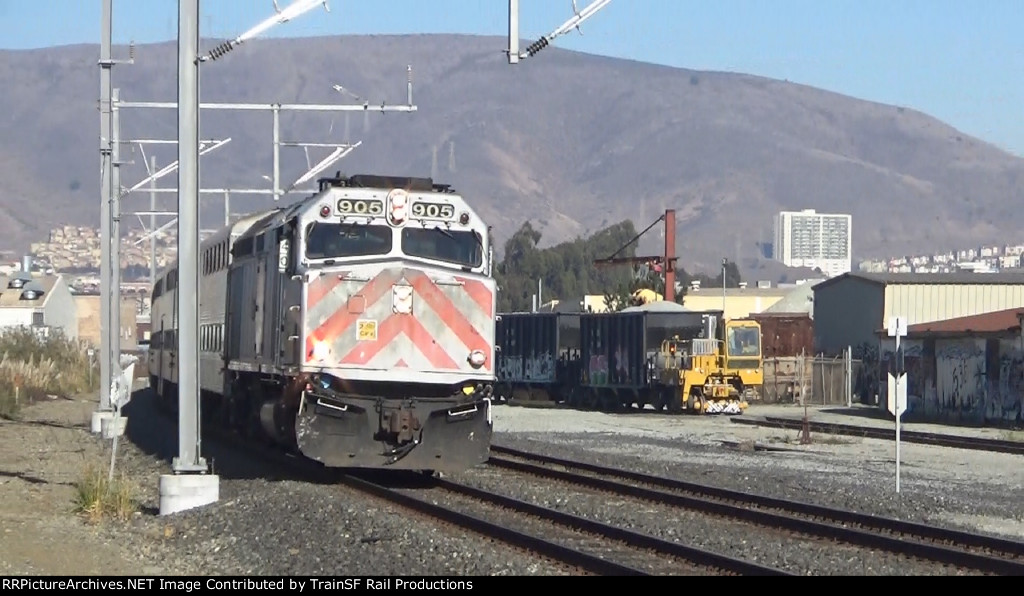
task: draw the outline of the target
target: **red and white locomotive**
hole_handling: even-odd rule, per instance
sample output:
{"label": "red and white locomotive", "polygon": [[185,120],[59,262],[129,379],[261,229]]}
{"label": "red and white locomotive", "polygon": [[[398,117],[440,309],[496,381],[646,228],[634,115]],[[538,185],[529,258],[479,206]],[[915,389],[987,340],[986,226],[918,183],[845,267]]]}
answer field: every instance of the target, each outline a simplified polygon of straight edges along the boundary
{"label": "red and white locomotive", "polygon": [[[382,467],[425,470],[459,470],[487,461],[492,431],[490,400],[494,379],[496,285],[491,273],[493,259],[488,228],[460,194],[429,179],[363,175],[321,180],[319,192],[293,205],[250,215],[203,241],[200,287],[200,383],[204,393],[203,415],[251,435],[267,437],[330,467]],[[175,292],[178,271],[175,262],[157,281],[153,293],[150,377],[158,395],[172,405],[177,401]]]}

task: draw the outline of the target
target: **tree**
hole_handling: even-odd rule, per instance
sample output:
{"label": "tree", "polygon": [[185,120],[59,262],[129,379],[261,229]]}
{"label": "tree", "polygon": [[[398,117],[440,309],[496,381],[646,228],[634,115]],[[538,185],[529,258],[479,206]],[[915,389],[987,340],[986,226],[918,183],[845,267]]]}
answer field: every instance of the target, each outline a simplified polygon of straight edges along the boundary
{"label": "tree", "polygon": [[[660,268],[643,268],[636,273],[630,265],[597,266],[594,261],[614,255],[618,257],[635,257],[635,244],[619,250],[638,235],[632,221],[627,220],[607,227],[586,238],[578,238],[544,249],[537,248],[542,236],[527,220],[506,242],[502,258],[495,268],[495,276],[499,287],[498,308],[500,312],[529,311],[540,280],[544,299],[574,300],[586,295],[604,295],[607,304],[617,310],[634,305],[633,293],[646,288],[664,297],[665,280]],[[702,274],[692,276],[676,264],[676,282],[680,286],[675,293],[674,301],[681,304],[690,281],[697,280],[707,287],[721,286],[722,274],[712,277]],[[726,268],[726,287],[737,287],[741,281],[736,263],[727,263]]]}

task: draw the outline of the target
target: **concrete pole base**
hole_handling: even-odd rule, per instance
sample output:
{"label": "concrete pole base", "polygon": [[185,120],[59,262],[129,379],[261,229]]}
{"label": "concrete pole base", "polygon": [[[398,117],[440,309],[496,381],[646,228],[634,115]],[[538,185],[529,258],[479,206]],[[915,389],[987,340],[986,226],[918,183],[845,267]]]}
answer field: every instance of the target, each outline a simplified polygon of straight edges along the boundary
{"label": "concrete pole base", "polygon": [[169,474],[161,476],[159,481],[160,515],[167,515],[211,504],[217,502],[219,498],[219,476],[207,474],[185,474],[179,475]]}
{"label": "concrete pole base", "polygon": [[94,434],[98,434],[102,432],[103,426],[102,421],[114,418],[114,411],[96,411],[92,413],[91,424],[91,432]]}
{"label": "concrete pole base", "polygon": [[104,439],[112,439],[116,436],[123,436],[125,432],[127,421],[126,417],[119,416],[117,417],[109,417],[101,420],[101,434]]}

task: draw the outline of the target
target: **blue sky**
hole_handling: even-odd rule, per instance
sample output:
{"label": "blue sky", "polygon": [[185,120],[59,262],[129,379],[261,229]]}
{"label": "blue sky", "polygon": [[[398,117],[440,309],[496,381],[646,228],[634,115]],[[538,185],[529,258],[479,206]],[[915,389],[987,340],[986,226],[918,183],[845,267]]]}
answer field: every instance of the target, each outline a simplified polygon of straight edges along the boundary
{"label": "blue sky", "polygon": [[[742,72],[801,83],[869,100],[915,108],[1024,157],[1024,2],[1017,0],[759,0],[615,0],[583,26],[583,36],[572,32],[554,43],[567,49],[696,69]],[[429,33],[507,35],[507,0],[329,0],[330,14],[318,9],[270,31],[269,36]],[[101,0],[0,0],[0,49],[20,49],[81,43],[99,43]],[[114,43],[166,41],[177,36],[177,0],[114,0]],[[233,37],[272,13],[272,0],[201,0],[202,36]],[[571,0],[521,0],[521,37],[531,40],[554,29],[571,15]],[[576,0],[581,8],[592,0]]]}

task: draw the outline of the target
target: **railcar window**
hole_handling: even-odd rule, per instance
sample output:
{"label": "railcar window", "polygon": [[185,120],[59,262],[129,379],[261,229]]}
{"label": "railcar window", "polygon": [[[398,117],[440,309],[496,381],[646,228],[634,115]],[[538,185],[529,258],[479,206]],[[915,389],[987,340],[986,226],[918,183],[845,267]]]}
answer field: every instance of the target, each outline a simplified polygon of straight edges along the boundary
{"label": "railcar window", "polygon": [[393,233],[390,227],[375,225],[358,225],[347,223],[324,223],[314,222],[306,229],[306,243],[305,254],[307,259],[327,259],[387,254],[391,251],[393,243]]}
{"label": "railcar window", "polygon": [[754,327],[729,327],[728,332],[729,356],[757,356],[760,352],[760,340],[758,329]]}
{"label": "railcar window", "polygon": [[478,234],[471,231],[451,231],[441,228],[410,228],[402,230],[402,251],[408,255],[443,261],[469,267],[477,267],[482,264],[483,254],[482,243]]}

